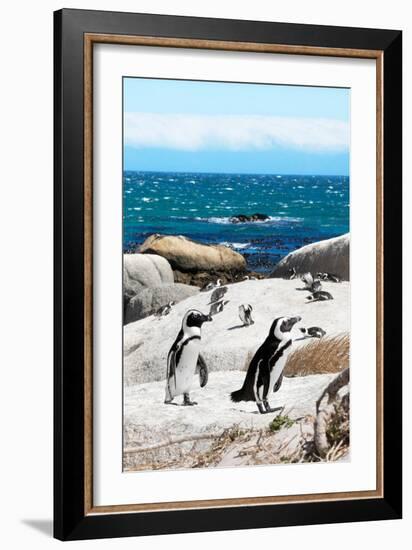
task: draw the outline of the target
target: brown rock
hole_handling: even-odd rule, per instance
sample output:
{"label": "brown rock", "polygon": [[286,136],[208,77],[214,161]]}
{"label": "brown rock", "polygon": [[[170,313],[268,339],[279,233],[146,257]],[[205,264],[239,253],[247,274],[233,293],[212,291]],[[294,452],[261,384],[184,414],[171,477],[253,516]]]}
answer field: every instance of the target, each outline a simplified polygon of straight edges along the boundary
{"label": "brown rock", "polygon": [[140,248],[140,252],[147,254],[156,254],[168,260],[173,270],[177,270],[183,272],[217,272],[221,271],[234,273],[246,270],[246,262],[242,255],[223,245],[206,245],[191,240],[183,236],[171,236],[155,234],[147,238]]}

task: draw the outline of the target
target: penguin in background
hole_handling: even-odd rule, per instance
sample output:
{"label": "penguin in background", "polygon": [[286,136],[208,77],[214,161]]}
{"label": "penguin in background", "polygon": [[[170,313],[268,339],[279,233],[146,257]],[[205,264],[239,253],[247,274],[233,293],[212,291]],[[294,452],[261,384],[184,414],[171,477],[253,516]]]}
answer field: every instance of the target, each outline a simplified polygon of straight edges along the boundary
{"label": "penguin in background", "polygon": [[211,316],[213,316],[223,311],[225,306],[229,303],[229,300],[221,300],[212,304],[211,303],[209,314]]}
{"label": "penguin in background", "polygon": [[224,296],[228,290],[229,289],[225,286],[220,286],[216,288],[215,288],[212,293],[210,299],[210,304],[220,301]]}
{"label": "penguin in background", "polygon": [[243,326],[249,326],[253,324],[254,324],[254,322],[252,318],[252,306],[249,304],[243,304],[238,307],[239,317],[243,324]]}
{"label": "penguin in background", "polygon": [[274,412],[278,409],[271,409],[268,399],[272,392],[278,391],[282,383],[283,373],[287,358],[292,348],[292,337],[291,332],[297,322],[301,321],[301,317],[298,316],[294,317],[281,317],[274,320],[267,337],[255,354],[249,365],[243,385],[240,389],[231,393],[231,398],[233,402],[247,401],[255,401],[259,411],[262,414]]}
{"label": "penguin in background", "polygon": [[292,280],[296,278],[297,276],[296,268],[294,267],[289,269],[288,269],[286,278],[287,277],[290,280]]}
{"label": "penguin in background", "polygon": [[329,292],[325,291],[316,291],[311,294],[312,295],[307,296],[307,298],[308,302],[312,302],[323,301],[331,300],[334,298],[333,297]]}
{"label": "penguin in background", "polygon": [[326,335],[326,331],[320,327],[314,326],[313,327],[305,328],[300,328],[300,330],[304,336],[308,337],[317,338],[321,338]]}
{"label": "penguin in background", "polygon": [[301,276],[301,280],[305,285],[304,289],[309,291],[313,293],[319,291],[321,291],[322,287],[322,285],[319,279],[314,279],[311,273],[307,272]]}
{"label": "penguin in background", "polygon": [[216,288],[221,286],[221,279],[217,279],[216,283],[212,282],[210,282],[206,284],[202,287],[200,291],[203,292],[211,291],[212,290]]}
{"label": "penguin in background", "polygon": [[172,308],[176,303],[175,301],[170,301],[169,303],[160,307],[153,315],[159,319],[169,314]]}
{"label": "penguin in background", "polygon": [[167,361],[165,404],[174,404],[173,400],[176,396],[183,395],[183,405],[188,406],[198,404],[194,401],[191,401],[189,395],[193,382],[193,377],[197,371],[199,375],[200,387],[204,387],[207,383],[208,379],[208,368],[203,358],[200,353],[201,331],[203,323],[212,321],[211,315],[205,315],[199,311],[193,309],[186,312],[183,318],[181,328],[168,354]]}

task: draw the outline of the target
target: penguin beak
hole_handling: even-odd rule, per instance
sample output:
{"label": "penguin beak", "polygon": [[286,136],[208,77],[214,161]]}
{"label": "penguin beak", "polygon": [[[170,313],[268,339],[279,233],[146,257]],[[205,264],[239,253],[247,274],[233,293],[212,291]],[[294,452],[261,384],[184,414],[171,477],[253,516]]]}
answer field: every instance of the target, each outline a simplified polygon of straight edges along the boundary
{"label": "penguin beak", "polygon": [[213,319],[212,315],[208,314],[210,315],[203,315],[202,320],[202,322],[211,322]]}

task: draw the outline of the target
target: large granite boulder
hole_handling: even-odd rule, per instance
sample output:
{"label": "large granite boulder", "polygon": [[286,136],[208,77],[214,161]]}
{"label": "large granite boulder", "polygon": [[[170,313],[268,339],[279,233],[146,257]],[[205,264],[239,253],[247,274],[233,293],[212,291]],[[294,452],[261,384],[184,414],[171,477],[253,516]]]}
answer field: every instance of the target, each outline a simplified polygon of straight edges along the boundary
{"label": "large granite boulder", "polygon": [[184,272],[198,272],[202,271],[211,272],[225,271],[230,272],[235,272],[244,271],[246,267],[246,262],[242,255],[227,247],[222,245],[207,245],[199,243],[182,236],[171,236],[155,234],[147,238],[140,248],[140,252],[147,254],[156,254],[167,259],[173,270],[178,270]]}
{"label": "large granite boulder", "polygon": [[315,274],[318,272],[328,272],[339,276],[344,280],[349,280],[350,276],[350,240],[349,233],[341,236],[321,241],[307,245],[289,254],[276,265],[270,276],[271,277],[282,277],[287,276],[290,269],[294,268],[298,274],[302,274],[306,272],[311,272]]}
{"label": "large granite boulder", "polygon": [[130,300],[127,304],[125,310],[125,317],[124,322],[127,324],[142,319],[151,315],[162,306],[167,304],[172,301],[177,303],[185,299],[198,293],[200,291],[197,287],[178,283],[174,284],[166,284],[150,288],[145,288]]}
{"label": "large granite boulder", "polygon": [[123,289],[125,301],[130,300],[140,292],[147,288],[157,287],[164,284],[173,284],[174,280],[173,272],[169,263],[166,259],[158,255],[144,254],[124,254],[123,282],[124,289]]}

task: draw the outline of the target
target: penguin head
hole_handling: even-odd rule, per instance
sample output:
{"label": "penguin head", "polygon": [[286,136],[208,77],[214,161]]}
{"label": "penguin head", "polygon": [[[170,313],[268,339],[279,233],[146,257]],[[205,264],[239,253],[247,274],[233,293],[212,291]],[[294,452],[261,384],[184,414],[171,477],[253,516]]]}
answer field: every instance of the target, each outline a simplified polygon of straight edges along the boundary
{"label": "penguin head", "polygon": [[278,340],[284,340],[290,338],[290,333],[297,322],[301,321],[301,316],[296,316],[294,317],[281,317],[274,320],[271,327],[269,335],[271,338],[275,338]]}
{"label": "penguin head", "polygon": [[194,327],[200,328],[204,322],[208,322],[212,321],[212,315],[206,315],[197,310],[188,310],[185,315],[182,322],[182,328],[184,329]]}

